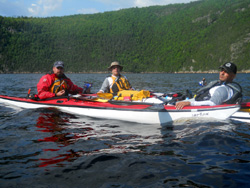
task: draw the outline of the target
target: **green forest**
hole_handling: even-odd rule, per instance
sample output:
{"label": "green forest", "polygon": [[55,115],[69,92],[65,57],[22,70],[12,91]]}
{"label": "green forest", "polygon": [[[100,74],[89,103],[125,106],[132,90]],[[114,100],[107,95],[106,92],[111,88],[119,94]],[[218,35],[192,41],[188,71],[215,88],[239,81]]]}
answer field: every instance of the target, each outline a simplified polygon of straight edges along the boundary
{"label": "green forest", "polygon": [[229,61],[235,63],[240,71],[249,71],[250,67],[250,0],[202,0],[184,4],[174,4],[163,6],[154,6],[143,8],[132,8],[115,11],[86,15],[81,14],[69,16],[40,18],[30,17],[0,17],[0,73],[41,73],[50,71],[54,61],[60,60],[66,63],[66,72],[105,72],[112,61],[119,61],[124,67],[124,71],[137,73],[144,72],[211,72],[218,69],[221,64]]}

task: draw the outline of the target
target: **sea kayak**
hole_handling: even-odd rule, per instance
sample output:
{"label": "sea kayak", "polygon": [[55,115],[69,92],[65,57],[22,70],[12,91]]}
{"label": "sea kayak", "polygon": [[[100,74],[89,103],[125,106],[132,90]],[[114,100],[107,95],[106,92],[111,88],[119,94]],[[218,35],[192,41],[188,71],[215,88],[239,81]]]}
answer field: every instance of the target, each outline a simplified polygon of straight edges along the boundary
{"label": "sea kayak", "polygon": [[49,108],[47,107],[57,108],[62,111],[74,114],[87,116],[96,118],[113,119],[124,121],[135,122],[139,123],[152,124],[159,124],[163,125],[168,123],[174,121],[184,118],[184,119],[203,118],[224,120],[228,118],[233,114],[240,109],[240,105],[234,104],[229,105],[229,104],[214,106],[189,106],[185,107],[181,110],[177,110],[174,105],[168,105],[157,98],[149,98],[148,100],[144,100],[140,102],[127,101],[101,100],[92,99],[88,97],[74,97],[54,98],[43,100],[36,100],[25,98],[15,97],[0,95],[0,102],[4,105],[16,106],[22,108],[30,109],[43,108]]}
{"label": "sea kayak", "polygon": [[241,104],[241,106],[240,110],[233,114],[230,118],[231,119],[244,122],[249,122],[250,124],[250,102],[245,102]]}

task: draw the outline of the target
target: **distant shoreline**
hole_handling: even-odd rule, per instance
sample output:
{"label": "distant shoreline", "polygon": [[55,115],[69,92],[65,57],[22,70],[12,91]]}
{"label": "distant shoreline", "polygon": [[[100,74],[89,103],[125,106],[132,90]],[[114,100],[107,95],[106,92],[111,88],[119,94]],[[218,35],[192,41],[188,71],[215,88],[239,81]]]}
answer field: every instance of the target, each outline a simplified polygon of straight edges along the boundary
{"label": "distant shoreline", "polygon": [[[210,74],[219,73],[218,69],[217,71],[187,71],[171,72],[140,72],[136,73],[130,72],[121,72],[124,74]],[[65,74],[110,74],[110,72],[104,72],[106,71],[100,72],[68,72],[66,70]],[[45,74],[49,72],[16,72],[4,73],[0,72],[0,74]],[[241,73],[245,73],[246,74],[250,73],[250,70],[245,70],[247,71],[238,71],[237,74]]]}

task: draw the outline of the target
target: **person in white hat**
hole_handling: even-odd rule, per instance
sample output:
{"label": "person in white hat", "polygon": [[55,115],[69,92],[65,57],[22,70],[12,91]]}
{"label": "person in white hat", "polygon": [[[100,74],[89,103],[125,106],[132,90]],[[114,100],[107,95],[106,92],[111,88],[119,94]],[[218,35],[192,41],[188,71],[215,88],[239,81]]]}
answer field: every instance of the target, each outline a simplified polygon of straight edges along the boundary
{"label": "person in white hat", "polygon": [[130,83],[126,77],[127,76],[123,76],[119,73],[123,70],[123,66],[121,66],[119,62],[115,61],[111,63],[111,64],[108,68],[108,70],[112,72],[111,76],[107,77],[104,81],[102,85],[100,91],[99,89],[98,93],[112,93],[116,94],[119,91],[125,90],[129,90],[133,89]]}

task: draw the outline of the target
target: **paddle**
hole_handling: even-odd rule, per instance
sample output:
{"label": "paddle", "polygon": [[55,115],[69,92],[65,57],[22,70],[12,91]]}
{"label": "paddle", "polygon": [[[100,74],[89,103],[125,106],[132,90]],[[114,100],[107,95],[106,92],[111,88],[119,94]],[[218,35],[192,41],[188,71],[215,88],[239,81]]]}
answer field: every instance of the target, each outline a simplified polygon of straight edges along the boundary
{"label": "paddle", "polygon": [[103,98],[105,97],[100,97],[96,94],[79,94],[75,95],[72,95],[73,98],[83,100],[89,101],[104,102],[108,102],[109,99]]}

